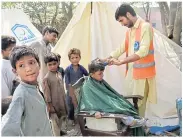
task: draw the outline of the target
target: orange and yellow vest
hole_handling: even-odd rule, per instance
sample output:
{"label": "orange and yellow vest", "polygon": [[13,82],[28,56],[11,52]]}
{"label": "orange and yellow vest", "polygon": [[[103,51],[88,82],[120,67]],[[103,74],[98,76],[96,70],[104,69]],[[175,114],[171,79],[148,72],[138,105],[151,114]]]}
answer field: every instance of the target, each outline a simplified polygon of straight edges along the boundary
{"label": "orange and yellow vest", "polygon": [[[154,53],[153,38],[150,43],[149,52],[147,56],[142,58],[137,61],[134,62],[133,67],[133,78],[136,79],[142,79],[151,78],[155,76],[156,75],[155,62],[154,57]],[[136,30],[135,35],[135,37],[134,52],[137,52],[139,49],[140,45],[141,27],[143,22],[141,21],[139,26]],[[125,47],[126,57],[128,57],[128,53],[129,39],[129,29],[126,34],[125,43]],[[127,75],[128,68],[128,64],[126,64],[126,73]]]}

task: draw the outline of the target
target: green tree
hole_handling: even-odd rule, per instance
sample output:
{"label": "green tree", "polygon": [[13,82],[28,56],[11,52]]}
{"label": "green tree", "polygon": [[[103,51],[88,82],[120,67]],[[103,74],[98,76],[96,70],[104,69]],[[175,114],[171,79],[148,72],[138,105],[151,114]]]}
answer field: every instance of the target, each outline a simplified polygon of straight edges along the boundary
{"label": "green tree", "polygon": [[167,2],[158,2],[160,9],[161,16],[163,29],[164,30],[164,34],[174,41],[176,43],[179,45],[181,45],[181,40],[182,24],[182,2],[170,2],[170,7],[169,7]]}
{"label": "green tree", "polygon": [[12,8],[23,9],[24,12],[29,16],[31,21],[37,29],[41,32],[44,27],[44,26],[49,25],[55,27],[59,30],[60,34],[59,36],[62,34],[66,27],[73,15],[73,12],[76,7],[78,3],[74,2],[4,2],[2,3],[2,7],[3,9],[7,8],[10,9]]}

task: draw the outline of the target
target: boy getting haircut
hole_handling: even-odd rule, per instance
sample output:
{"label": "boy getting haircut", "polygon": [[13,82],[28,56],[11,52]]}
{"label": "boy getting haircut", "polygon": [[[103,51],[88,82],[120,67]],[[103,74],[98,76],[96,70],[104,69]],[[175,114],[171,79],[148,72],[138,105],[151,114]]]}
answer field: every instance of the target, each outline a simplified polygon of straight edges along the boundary
{"label": "boy getting haircut", "polygon": [[94,61],[90,61],[92,62],[88,65],[89,73],[94,73],[98,71],[104,71],[105,70],[105,66],[103,62],[95,60],[92,60]]}

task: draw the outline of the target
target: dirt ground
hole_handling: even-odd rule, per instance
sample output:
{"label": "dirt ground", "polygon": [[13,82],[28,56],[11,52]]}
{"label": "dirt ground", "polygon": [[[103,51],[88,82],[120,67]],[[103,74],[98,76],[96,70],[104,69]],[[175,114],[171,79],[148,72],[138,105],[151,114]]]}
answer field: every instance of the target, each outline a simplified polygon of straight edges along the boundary
{"label": "dirt ground", "polygon": [[[79,125],[77,124],[74,126],[73,126],[70,124],[68,124],[67,135],[63,135],[66,136],[82,136]],[[176,130],[172,132],[168,132],[163,135],[159,135],[159,137],[166,137],[164,136],[168,137],[166,136],[170,137],[175,136],[179,136],[179,133],[180,129]],[[157,135],[148,134],[147,137],[157,137]]]}
{"label": "dirt ground", "polygon": [[[79,124],[75,124],[73,127],[72,123],[68,122],[67,126],[67,129],[63,131],[66,131],[67,133],[67,134],[63,136],[82,136],[80,129]],[[62,128],[66,128],[65,126],[62,126]]]}

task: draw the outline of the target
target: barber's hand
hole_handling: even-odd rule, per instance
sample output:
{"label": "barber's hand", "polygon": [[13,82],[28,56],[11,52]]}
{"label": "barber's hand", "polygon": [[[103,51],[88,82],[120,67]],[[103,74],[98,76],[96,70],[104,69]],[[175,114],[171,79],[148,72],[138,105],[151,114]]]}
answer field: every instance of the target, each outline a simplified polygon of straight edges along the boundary
{"label": "barber's hand", "polygon": [[113,65],[117,65],[118,66],[122,65],[121,61],[119,60],[116,61],[115,62],[114,60]]}
{"label": "barber's hand", "polygon": [[109,64],[107,65],[121,65],[119,60],[115,59],[116,58],[111,58],[108,62]]}
{"label": "barber's hand", "polygon": [[114,58],[112,58],[108,60],[108,64],[109,66],[114,64],[114,61],[117,59]]}
{"label": "barber's hand", "polygon": [[95,118],[98,119],[102,118],[102,116],[100,112],[96,112],[95,114]]}
{"label": "barber's hand", "polygon": [[97,61],[103,62],[107,62],[107,59],[103,59],[97,58]]}

